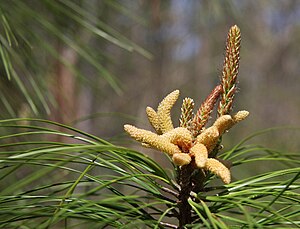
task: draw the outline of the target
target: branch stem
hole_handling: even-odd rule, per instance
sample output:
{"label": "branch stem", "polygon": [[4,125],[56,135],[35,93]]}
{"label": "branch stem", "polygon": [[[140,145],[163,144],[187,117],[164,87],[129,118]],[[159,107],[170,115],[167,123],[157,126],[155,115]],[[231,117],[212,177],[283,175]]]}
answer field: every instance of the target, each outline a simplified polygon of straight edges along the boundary
{"label": "branch stem", "polygon": [[181,229],[184,228],[184,225],[192,223],[192,209],[188,202],[188,198],[189,198],[193,187],[191,179],[191,177],[193,170],[192,166],[189,164],[190,165],[183,166],[179,169],[178,180],[179,186],[180,184],[181,189],[179,193],[179,204],[178,202],[179,210],[179,218],[178,216],[179,222],[179,227],[177,228]]}

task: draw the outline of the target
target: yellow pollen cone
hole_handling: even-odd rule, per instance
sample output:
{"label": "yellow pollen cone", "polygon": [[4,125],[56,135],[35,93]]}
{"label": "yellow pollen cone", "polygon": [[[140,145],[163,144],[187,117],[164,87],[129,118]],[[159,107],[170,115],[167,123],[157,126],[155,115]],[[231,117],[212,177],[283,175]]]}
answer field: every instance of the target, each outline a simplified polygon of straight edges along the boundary
{"label": "yellow pollen cone", "polygon": [[181,166],[185,165],[190,164],[191,160],[191,158],[189,154],[183,153],[177,153],[172,156],[172,160],[174,163],[175,164],[179,166]]}
{"label": "yellow pollen cone", "polygon": [[167,153],[168,155],[172,155],[176,153],[181,153],[180,149],[177,145],[173,144],[166,139],[150,131],[145,130],[137,128],[131,125],[126,124],[128,125],[124,125],[124,129],[132,138],[160,151]]}
{"label": "yellow pollen cone", "polygon": [[160,129],[159,121],[158,116],[156,112],[153,108],[149,107],[146,108],[146,113],[149,121],[152,126],[158,134],[161,134],[162,133]]}
{"label": "yellow pollen cone", "polygon": [[228,130],[235,124],[231,116],[229,115],[224,115],[220,116],[214,123],[213,126],[217,127],[218,130],[220,135],[221,135],[227,130]]}
{"label": "yellow pollen cone", "polygon": [[245,110],[241,111],[240,111],[236,113],[233,117],[234,122],[236,123],[241,121],[245,119],[246,119],[249,114],[249,112]]}
{"label": "yellow pollen cone", "polygon": [[157,113],[159,122],[160,130],[164,133],[173,129],[174,129],[171,117],[171,109],[177,100],[179,96],[180,93],[179,90],[175,90],[169,94],[162,100],[157,109]]}
{"label": "yellow pollen cone", "polygon": [[216,175],[221,178],[221,179],[225,184],[229,184],[231,180],[231,175],[230,171],[227,167],[217,160],[212,158],[208,158],[206,163],[204,169],[208,170],[215,174]]}
{"label": "yellow pollen cone", "polygon": [[204,167],[208,157],[208,153],[207,149],[204,145],[200,143],[196,143],[191,149],[190,147],[190,155],[193,156],[194,156],[195,163],[198,168],[202,168]]}
{"label": "yellow pollen cone", "polygon": [[192,141],[192,136],[190,132],[187,128],[182,127],[178,127],[160,136],[167,139],[172,143],[181,147],[186,148],[184,149],[189,149],[191,145]]}
{"label": "yellow pollen cone", "polygon": [[218,127],[213,126],[204,130],[201,134],[197,136],[197,142],[205,145],[208,151],[208,153],[212,152],[212,151],[215,147],[218,141],[220,134],[219,136],[219,132],[217,128]]}

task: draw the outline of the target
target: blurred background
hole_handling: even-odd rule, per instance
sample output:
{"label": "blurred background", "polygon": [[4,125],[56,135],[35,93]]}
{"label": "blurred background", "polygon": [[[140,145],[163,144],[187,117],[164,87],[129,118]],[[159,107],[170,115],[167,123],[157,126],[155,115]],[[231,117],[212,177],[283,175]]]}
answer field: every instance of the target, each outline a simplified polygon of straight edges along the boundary
{"label": "blurred background", "polygon": [[[122,128],[126,122],[150,130],[145,111],[146,106],[156,107],[165,95],[176,89],[180,89],[181,97],[173,109],[173,121],[177,126],[180,110],[181,102],[184,97],[194,98],[197,108],[218,82],[221,75],[227,32],[232,25],[236,24],[240,27],[242,35],[241,58],[239,76],[239,91],[235,99],[234,112],[244,108],[252,114],[247,120],[236,127],[224,138],[225,148],[229,148],[248,135],[264,128],[279,126],[300,127],[300,10],[300,2],[296,0],[264,0],[258,1],[236,0],[169,0],[139,0],[135,1],[127,0],[118,1],[114,0],[61,0],[57,1],[47,0],[38,1],[30,0],[1,0],[0,7],[0,81],[0,118],[29,117],[44,118],[74,126],[88,132],[121,145],[129,145]],[[299,151],[299,134],[294,130],[274,132],[256,139],[267,145],[286,148]]]}

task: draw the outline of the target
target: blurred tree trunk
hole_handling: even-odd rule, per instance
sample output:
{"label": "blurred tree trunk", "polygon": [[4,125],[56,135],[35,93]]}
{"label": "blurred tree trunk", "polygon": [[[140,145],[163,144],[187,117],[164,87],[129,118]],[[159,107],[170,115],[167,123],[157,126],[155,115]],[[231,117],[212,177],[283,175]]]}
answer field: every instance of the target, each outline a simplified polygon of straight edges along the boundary
{"label": "blurred tree trunk", "polygon": [[[56,103],[52,108],[50,118],[52,120],[59,123],[68,124],[77,118],[77,103],[76,82],[76,78],[70,68],[66,66],[58,60],[56,60],[54,66],[55,69],[52,81],[52,85],[50,85],[50,89],[54,96]],[[78,56],[74,49],[58,44],[57,47],[57,53],[59,53],[61,59],[67,60],[71,66],[75,66],[78,60]],[[55,140],[60,141],[62,140],[60,136],[56,136]]]}

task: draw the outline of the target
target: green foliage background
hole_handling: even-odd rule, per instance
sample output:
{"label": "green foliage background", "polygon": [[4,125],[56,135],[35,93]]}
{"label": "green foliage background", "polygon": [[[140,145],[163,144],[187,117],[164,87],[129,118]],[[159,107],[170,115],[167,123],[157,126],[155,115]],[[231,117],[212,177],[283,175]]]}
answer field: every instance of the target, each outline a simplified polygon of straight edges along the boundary
{"label": "green foliage background", "polygon": [[[175,174],[164,169],[155,161],[143,154],[130,149],[113,145],[97,137],[68,126],[45,120],[31,119],[1,120],[0,127],[10,130],[10,134],[1,136],[1,196],[0,200],[1,210],[1,228],[47,228],[51,227],[68,228],[104,228],[109,225],[115,228],[163,228],[177,224],[174,216],[177,203],[176,198],[177,189],[176,185]],[[193,224],[185,227],[190,228],[299,228],[299,182],[300,170],[298,165],[299,155],[288,152],[282,152],[259,145],[246,145],[250,139],[277,129],[272,129],[259,132],[246,138],[230,150],[223,153],[222,157],[233,162],[233,175],[250,162],[255,169],[255,163],[261,161],[278,165],[284,166],[284,169],[273,170],[254,176],[240,179],[225,186],[208,180],[205,187],[205,191],[201,193],[194,193],[197,201],[189,200],[194,212]],[[73,143],[56,142],[47,140],[42,136],[57,135],[72,139]],[[31,125],[19,124],[25,121],[31,121]],[[62,127],[64,131],[56,131],[56,126]]]}

